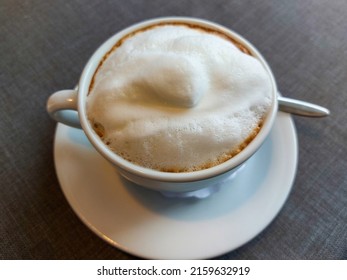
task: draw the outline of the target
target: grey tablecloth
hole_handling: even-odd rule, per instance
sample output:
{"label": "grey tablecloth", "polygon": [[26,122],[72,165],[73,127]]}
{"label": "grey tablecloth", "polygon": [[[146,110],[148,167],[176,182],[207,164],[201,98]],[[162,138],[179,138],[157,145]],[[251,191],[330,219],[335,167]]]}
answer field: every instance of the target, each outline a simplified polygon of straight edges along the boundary
{"label": "grey tablecloth", "polygon": [[322,119],[313,119],[294,117],[299,139],[299,161],[297,175],[292,191],[281,212],[268,228],[250,242],[234,251],[219,257],[223,259],[347,259],[347,253],[347,110],[347,2],[343,0],[320,0],[204,1],[163,0],[147,1],[119,1],[65,0],[55,1],[33,0],[22,1],[2,0],[0,4],[0,52],[1,58],[0,141],[1,145],[0,162],[0,259],[131,259],[136,258],[109,245],[91,232],[75,215],[62,193],[55,173],[53,155],[53,143],[56,124],[46,115],[45,104],[48,97],[55,90],[74,87],[88,58],[97,47],[112,34],[133,23],[150,18],[169,15],[192,16],[211,20],[229,27],[242,34],[259,48],[267,59],[275,74],[280,90],[284,95],[317,103],[328,107],[332,113],[330,117]]}

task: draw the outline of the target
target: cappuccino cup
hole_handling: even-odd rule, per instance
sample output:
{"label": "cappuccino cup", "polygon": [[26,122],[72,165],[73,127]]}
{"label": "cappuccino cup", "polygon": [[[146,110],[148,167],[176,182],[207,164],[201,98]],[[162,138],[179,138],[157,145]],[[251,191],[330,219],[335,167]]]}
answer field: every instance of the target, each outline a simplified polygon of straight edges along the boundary
{"label": "cappuccino cup", "polygon": [[277,87],[271,70],[264,58],[254,46],[234,31],[215,23],[200,19],[180,17],[166,17],[144,21],[129,27],[117,33],[100,46],[90,58],[82,73],[76,89],[59,91],[52,94],[47,101],[47,111],[54,120],[70,126],[82,129],[97,152],[110,162],[122,176],[140,186],[166,193],[184,193],[196,191],[218,184],[231,176],[259,149],[271,130],[277,111]]}

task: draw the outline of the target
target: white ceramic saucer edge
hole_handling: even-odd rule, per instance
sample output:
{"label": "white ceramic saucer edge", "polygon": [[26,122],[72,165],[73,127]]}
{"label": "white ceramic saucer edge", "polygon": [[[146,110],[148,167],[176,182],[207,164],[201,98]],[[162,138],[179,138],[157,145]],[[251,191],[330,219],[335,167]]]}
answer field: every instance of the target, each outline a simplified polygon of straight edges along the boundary
{"label": "white ceramic saucer edge", "polygon": [[[268,166],[258,172],[265,171],[265,176],[255,174],[257,178],[247,178],[249,174],[240,174],[231,187],[225,186],[219,192],[204,200],[188,200],[164,198],[160,194],[141,188],[123,180],[106,161],[97,154],[81,131],[59,124],[56,131],[54,149],[55,164],[58,178],[64,194],[77,216],[97,235],[112,245],[126,252],[143,258],[156,259],[206,259],[216,257],[240,247],[252,239],[267,227],[277,215],[288,197],[295,177],[298,153],[296,131],[290,115],[279,112],[270,138],[251,160],[248,173],[261,155],[269,157]],[[263,181],[257,186],[251,185],[260,177]],[[262,209],[262,217],[254,217],[259,212],[257,208]],[[285,155],[286,161],[282,160]]]}

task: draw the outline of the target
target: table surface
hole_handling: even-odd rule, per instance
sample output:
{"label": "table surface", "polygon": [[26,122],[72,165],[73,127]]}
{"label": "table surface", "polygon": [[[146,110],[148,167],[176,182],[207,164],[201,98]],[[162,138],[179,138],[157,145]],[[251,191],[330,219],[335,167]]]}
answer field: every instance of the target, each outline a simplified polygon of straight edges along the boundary
{"label": "table surface", "polygon": [[57,90],[74,87],[86,62],[95,49],[110,36],[125,27],[145,19],[164,16],[189,16],[211,20],[237,31],[258,47],[268,61],[275,75],[280,91],[286,96],[305,100],[325,106],[332,111],[328,118],[312,119],[301,117],[293,117],[297,130],[299,146],[299,158],[297,174],[292,190],[287,201],[277,217],[262,233],[241,247],[216,259],[347,259],[347,91],[347,2],[343,0],[317,0],[207,1],[166,1],[162,0],[146,1],[84,1],[2,0],[0,11],[1,63],[0,141],[1,145],[0,162],[0,259],[134,259],[138,258],[109,245],[90,231],[77,217],[63,195],[55,171],[53,155],[53,145],[56,123],[48,117],[45,108],[47,97]]}

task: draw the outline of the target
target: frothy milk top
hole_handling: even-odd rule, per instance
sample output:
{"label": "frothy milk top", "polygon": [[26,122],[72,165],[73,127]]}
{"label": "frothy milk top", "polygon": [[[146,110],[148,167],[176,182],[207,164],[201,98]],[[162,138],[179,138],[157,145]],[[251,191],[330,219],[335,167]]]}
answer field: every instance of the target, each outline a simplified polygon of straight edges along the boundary
{"label": "frothy milk top", "polygon": [[130,161],[146,167],[167,171],[189,171],[202,169],[218,164],[233,156],[258,129],[271,104],[271,84],[268,74],[259,61],[251,56],[242,52],[229,40],[203,30],[182,25],[163,25],[140,32],[128,38],[107,57],[98,70],[94,78],[94,83],[87,101],[88,117],[103,140],[113,151]]}

